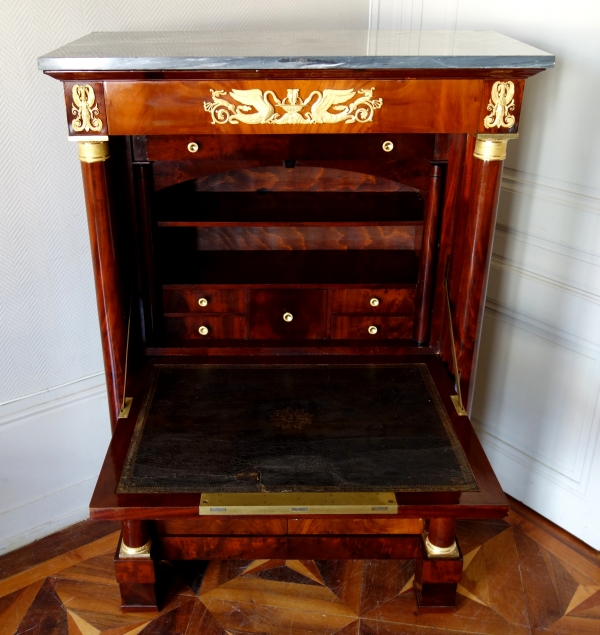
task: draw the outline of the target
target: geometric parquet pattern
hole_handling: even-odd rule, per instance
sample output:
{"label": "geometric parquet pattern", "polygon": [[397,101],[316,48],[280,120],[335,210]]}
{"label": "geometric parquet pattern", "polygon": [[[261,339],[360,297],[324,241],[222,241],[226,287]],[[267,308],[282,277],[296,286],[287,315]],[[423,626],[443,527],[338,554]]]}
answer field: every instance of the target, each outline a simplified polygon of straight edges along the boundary
{"label": "geometric parquet pattern", "polygon": [[0,582],[0,635],[431,635],[461,634],[512,635],[600,635],[600,568],[513,512],[506,521],[459,522],[458,534],[464,556],[464,567],[455,614],[417,614],[412,584],[414,571],[413,561],[323,561],[273,560],[160,563],[165,581],[161,613],[121,613],[112,560],[118,534],[111,535]]}

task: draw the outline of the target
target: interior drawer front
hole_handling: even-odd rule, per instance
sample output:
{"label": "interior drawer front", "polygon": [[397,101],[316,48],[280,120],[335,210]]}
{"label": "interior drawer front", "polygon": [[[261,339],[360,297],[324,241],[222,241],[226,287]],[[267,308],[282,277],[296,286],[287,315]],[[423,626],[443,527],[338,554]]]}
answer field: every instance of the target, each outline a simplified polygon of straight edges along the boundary
{"label": "interior drawer front", "polygon": [[354,534],[422,534],[424,527],[423,519],[416,518],[412,519],[396,518],[385,519],[377,518],[338,518],[318,519],[318,518],[288,519],[288,534],[316,534],[320,535],[331,534],[345,535]]}
{"label": "interior drawer front", "polygon": [[[249,310],[249,327],[251,339],[269,339],[290,340],[321,339],[325,337],[326,331],[326,312],[327,290],[321,289],[284,289],[264,290],[252,289],[250,293]],[[283,317],[288,313],[292,318],[289,322]]]}
{"label": "interior drawer front", "polygon": [[[174,287],[164,286],[163,291],[163,303],[165,313],[183,313],[187,312],[200,313],[231,313],[244,311],[244,291],[233,289],[213,289],[209,287],[187,286]],[[199,304],[202,299],[207,303]]]}
{"label": "interior drawer front", "polygon": [[[165,325],[167,336],[171,338],[180,339],[193,339],[197,340],[208,339],[243,339],[245,336],[245,320],[243,316],[239,315],[216,315],[193,316],[171,316],[165,317]],[[200,334],[199,329],[204,326],[207,330],[206,334]]]}
{"label": "interior drawer front", "polygon": [[[412,338],[413,328],[413,316],[383,316],[379,315],[369,316],[346,316],[332,315],[331,322],[331,339],[408,339]],[[369,332],[369,327],[376,327],[377,331],[373,334]]]}
{"label": "interior drawer front", "polygon": [[380,314],[391,313],[408,315],[414,313],[416,289],[336,289],[331,291],[331,313],[365,313]]}

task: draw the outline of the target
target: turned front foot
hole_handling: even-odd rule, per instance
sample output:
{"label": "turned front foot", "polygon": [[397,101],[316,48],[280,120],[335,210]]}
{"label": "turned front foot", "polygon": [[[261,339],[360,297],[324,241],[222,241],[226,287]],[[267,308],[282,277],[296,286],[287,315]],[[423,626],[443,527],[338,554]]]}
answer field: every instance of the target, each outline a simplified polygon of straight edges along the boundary
{"label": "turned front foot", "polygon": [[456,607],[456,589],[461,577],[463,563],[461,554],[455,536],[456,520],[447,518],[430,519],[429,532],[422,538],[422,556],[417,560],[414,584],[419,612],[453,612]]}
{"label": "turned front foot", "polygon": [[156,592],[156,576],[155,565],[151,552],[151,541],[149,535],[147,522],[141,521],[122,521],[122,531],[114,561],[116,577],[119,584],[122,602],[121,609],[125,611],[158,611]]}

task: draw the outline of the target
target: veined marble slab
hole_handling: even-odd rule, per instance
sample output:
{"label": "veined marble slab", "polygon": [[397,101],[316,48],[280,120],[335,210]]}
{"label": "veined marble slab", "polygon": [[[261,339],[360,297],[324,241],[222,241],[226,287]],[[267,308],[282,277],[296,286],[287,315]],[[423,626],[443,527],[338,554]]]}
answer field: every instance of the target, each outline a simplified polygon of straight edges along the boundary
{"label": "veined marble slab", "polygon": [[391,69],[414,68],[424,69],[481,68],[548,68],[554,65],[554,55],[495,32],[487,31],[364,31],[312,31],[280,32],[247,31],[231,32],[99,32],[90,34],[39,58],[38,65],[41,70],[56,71],[179,70],[302,69]]}

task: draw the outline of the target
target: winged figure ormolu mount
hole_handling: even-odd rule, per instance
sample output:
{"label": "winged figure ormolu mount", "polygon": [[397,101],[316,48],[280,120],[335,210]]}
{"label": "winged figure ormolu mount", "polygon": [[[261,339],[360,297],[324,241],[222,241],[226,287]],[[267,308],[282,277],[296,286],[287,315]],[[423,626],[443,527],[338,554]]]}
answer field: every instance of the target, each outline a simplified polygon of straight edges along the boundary
{"label": "winged figure ormolu mount", "polygon": [[[223,90],[211,90],[212,102],[204,102],[204,110],[211,113],[212,124],[306,124],[333,124],[343,122],[348,123],[373,121],[373,111],[382,107],[383,98],[373,99],[374,87],[368,89],[325,89],[321,91],[313,90],[304,101],[300,96],[300,90],[296,88],[288,89],[286,97],[280,100],[272,90],[263,91],[257,88],[244,90],[232,89],[228,95],[241,105],[234,104],[223,97],[228,93]],[[359,97],[350,102],[358,93]],[[277,112],[280,108],[284,113]]]}
{"label": "winged figure ormolu mount", "polygon": [[486,129],[503,127],[510,128],[515,125],[516,119],[511,113],[515,108],[514,96],[515,92],[515,87],[513,82],[509,81],[505,82],[498,81],[494,83],[491,92],[491,97],[487,109],[490,113],[484,120],[484,125]]}

